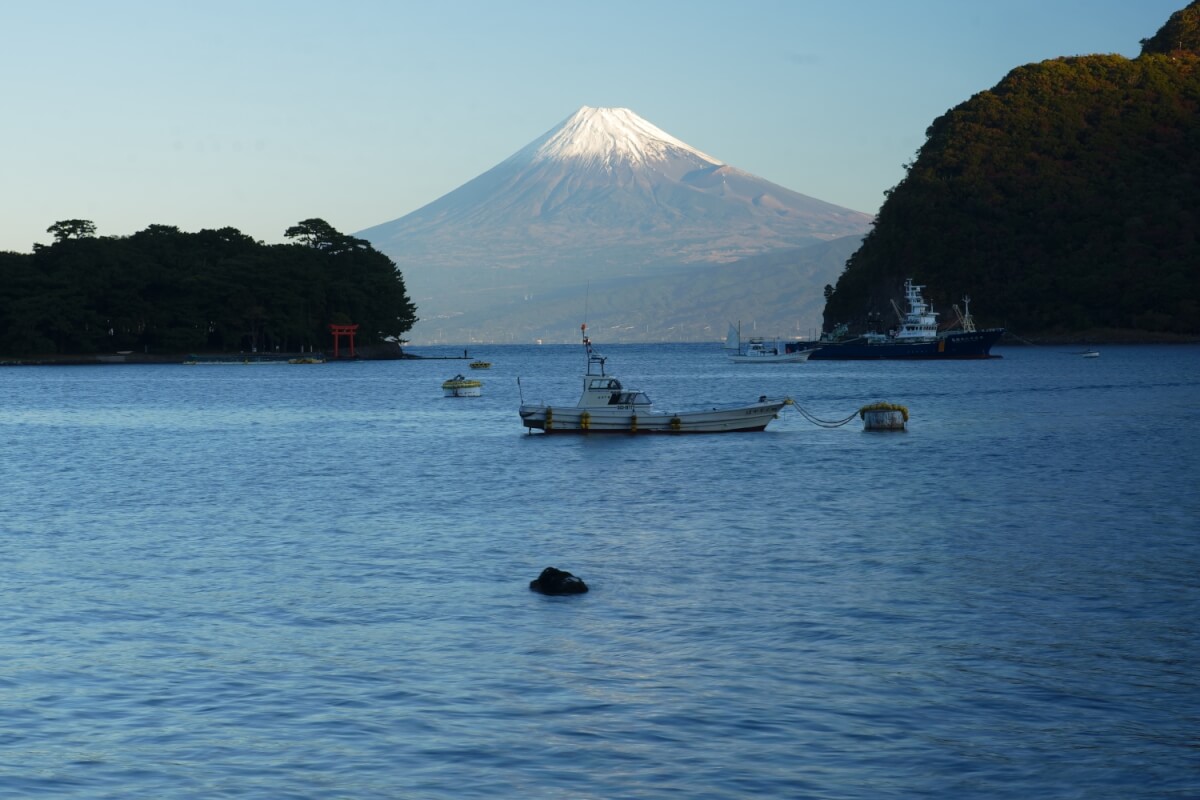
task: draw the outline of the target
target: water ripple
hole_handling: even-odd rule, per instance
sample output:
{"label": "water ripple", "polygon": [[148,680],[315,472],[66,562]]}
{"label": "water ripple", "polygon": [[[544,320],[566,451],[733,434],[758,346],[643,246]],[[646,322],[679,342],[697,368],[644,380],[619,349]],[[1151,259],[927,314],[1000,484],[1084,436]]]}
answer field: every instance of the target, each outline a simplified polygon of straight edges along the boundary
{"label": "water ripple", "polygon": [[[0,562],[0,797],[123,798],[815,797],[1141,798],[1200,795],[1194,750],[1200,715],[1195,642],[1200,641],[1200,502],[1194,489],[1200,454],[1193,428],[1200,360],[1193,348],[1114,348],[1087,362],[1024,348],[978,364],[814,364],[732,369],[707,347],[625,347],[610,354],[623,379],[668,405],[701,390],[718,399],[789,393],[820,416],[839,417],[876,398],[907,403],[913,415],[907,435],[867,435],[852,425],[829,432],[785,414],[763,435],[661,438],[527,436],[518,426],[516,379],[550,399],[575,392],[579,359],[575,348],[497,348],[483,398],[443,403],[444,361],[337,365],[311,370],[199,370],[177,367],[6,370],[0,383]],[[530,593],[527,582],[550,564],[581,574],[593,591],[564,599]]]}

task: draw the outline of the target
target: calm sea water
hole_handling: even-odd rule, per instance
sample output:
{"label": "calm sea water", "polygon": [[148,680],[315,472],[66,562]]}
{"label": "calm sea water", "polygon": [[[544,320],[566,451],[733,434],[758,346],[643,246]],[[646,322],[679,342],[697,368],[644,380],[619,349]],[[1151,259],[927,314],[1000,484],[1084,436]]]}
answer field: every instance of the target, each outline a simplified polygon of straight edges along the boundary
{"label": "calm sea water", "polygon": [[[818,428],[789,408],[765,433],[685,437],[527,436],[515,411],[520,399],[574,403],[584,362],[579,346],[479,348],[471,354],[492,360],[481,398],[442,399],[439,383],[467,366],[444,360],[302,366],[190,366],[3,369],[0,382],[0,797],[105,798],[1152,798],[1200,797],[1200,349],[1193,347],[1105,347],[1097,360],[1050,348],[998,349],[1004,359],[955,363],[727,364],[717,344],[608,347],[610,370],[666,408],[786,393],[816,417],[839,420],[876,399],[908,404],[912,422],[904,434]],[[572,570],[593,588],[586,596],[547,599],[526,587],[546,565]]]}

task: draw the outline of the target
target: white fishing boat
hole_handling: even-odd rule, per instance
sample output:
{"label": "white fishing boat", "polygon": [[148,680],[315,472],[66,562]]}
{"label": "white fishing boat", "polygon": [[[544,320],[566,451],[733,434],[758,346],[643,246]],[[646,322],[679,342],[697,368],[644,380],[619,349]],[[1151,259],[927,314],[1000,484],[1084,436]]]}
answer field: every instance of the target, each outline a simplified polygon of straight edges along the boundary
{"label": "white fishing boat", "polygon": [[739,322],[737,326],[730,324],[724,347],[730,360],[736,363],[790,363],[806,361],[813,350],[801,347],[796,343],[786,343],[781,345],[777,339],[768,343],[763,337],[750,337],[743,346]]}
{"label": "white fishing boat", "polygon": [[625,388],[618,379],[605,371],[605,358],[593,350],[584,324],[581,328],[588,362],[581,397],[575,405],[555,406],[522,402],[519,413],[525,427],[551,433],[617,432],[622,433],[710,433],[764,430],[782,407],[792,402],[790,398],[769,398],[762,396],[755,402],[678,411],[660,411],[654,409],[649,398],[644,392]]}
{"label": "white fishing boat", "polygon": [[443,382],[442,386],[445,397],[476,397],[481,396],[482,382],[474,379],[468,379],[460,374]]}

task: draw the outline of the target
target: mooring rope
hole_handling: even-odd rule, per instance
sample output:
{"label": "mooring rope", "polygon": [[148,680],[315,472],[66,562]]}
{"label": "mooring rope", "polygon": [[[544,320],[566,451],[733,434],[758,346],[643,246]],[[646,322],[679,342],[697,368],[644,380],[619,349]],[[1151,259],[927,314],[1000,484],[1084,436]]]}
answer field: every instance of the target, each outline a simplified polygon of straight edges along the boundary
{"label": "mooring rope", "polygon": [[1006,330],[1004,334],[1027,345],[1037,347],[1041,346],[1035,342],[1029,340],[1017,335],[1011,331]]}
{"label": "mooring rope", "polygon": [[835,428],[843,426],[847,424],[859,416],[859,410],[853,413],[845,419],[838,421],[829,421],[820,419],[793,402],[791,405],[806,419],[814,424],[824,428]]}
{"label": "mooring rope", "polygon": [[[1027,345],[1035,347],[1042,347],[1038,343],[1029,340],[1015,334],[1010,331],[1006,331],[1005,335],[1017,340]],[[1059,351],[1063,353],[1073,355],[1082,355],[1082,353],[1078,351]],[[1087,346],[1085,341],[1084,346]]]}

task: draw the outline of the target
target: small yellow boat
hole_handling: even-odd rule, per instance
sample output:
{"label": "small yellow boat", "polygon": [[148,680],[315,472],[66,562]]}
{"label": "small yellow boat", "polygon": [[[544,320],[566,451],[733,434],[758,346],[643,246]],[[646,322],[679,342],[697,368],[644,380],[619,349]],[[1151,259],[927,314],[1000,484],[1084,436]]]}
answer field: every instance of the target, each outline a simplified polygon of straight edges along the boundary
{"label": "small yellow boat", "polygon": [[482,382],[477,380],[467,379],[461,375],[458,375],[445,381],[442,385],[445,397],[476,397],[481,396]]}
{"label": "small yellow boat", "polygon": [[477,360],[470,363],[470,368],[475,369],[488,369],[492,366],[490,362],[479,360]]}

